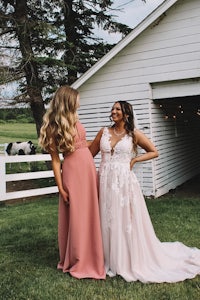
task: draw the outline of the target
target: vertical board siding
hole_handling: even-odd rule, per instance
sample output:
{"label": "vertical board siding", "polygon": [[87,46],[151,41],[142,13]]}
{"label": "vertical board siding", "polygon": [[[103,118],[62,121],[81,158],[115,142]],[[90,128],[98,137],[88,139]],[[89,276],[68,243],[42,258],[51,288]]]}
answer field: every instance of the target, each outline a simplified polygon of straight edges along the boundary
{"label": "vertical board siding", "polygon": [[[150,84],[156,82],[161,82],[200,77],[200,0],[180,0],[168,10],[150,26],[145,30],[80,86],[79,90],[81,95],[80,119],[84,124],[86,128],[88,139],[93,139],[100,128],[106,126],[110,126],[109,115],[112,104],[118,100],[125,100],[129,102],[133,105],[135,114],[137,119],[137,127],[143,131],[156,145],[160,154],[159,158],[152,161],[136,165],[135,171],[141,185],[144,195],[148,195],[159,196],[190,178],[196,173],[199,167],[199,157],[197,144],[200,145],[199,136],[190,135],[190,131],[194,131],[194,127],[191,123],[187,131],[183,123],[178,125],[178,136],[176,136],[173,120],[164,120],[162,112],[152,100],[152,93]],[[197,125],[199,131],[199,122]]]}

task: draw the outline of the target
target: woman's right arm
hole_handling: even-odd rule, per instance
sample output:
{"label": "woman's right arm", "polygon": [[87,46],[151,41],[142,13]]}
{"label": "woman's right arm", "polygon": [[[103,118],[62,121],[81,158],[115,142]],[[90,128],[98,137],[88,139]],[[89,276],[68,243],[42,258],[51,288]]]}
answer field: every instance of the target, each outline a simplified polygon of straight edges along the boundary
{"label": "woman's right arm", "polygon": [[98,153],[100,150],[100,142],[103,131],[103,127],[98,133],[95,138],[88,147],[90,151],[91,152],[93,157],[95,157]]}
{"label": "woman's right arm", "polygon": [[145,161],[158,157],[158,155],[159,155],[157,150],[153,143],[149,140],[145,134],[139,130],[136,130],[135,133],[136,140],[137,144],[138,145],[143,149],[144,149],[146,153],[140,155],[133,158],[132,159],[130,164],[130,168],[132,169],[135,163]]}
{"label": "woman's right arm", "polygon": [[52,161],[52,167],[54,174],[55,180],[58,187],[59,192],[64,201],[68,203],[69,201],[68,196],[69,196],[67,191],[64,190],[62,182],[61,169],[61,163],[58,151],[55,148],[54,151],[50,151],[50,153]]}

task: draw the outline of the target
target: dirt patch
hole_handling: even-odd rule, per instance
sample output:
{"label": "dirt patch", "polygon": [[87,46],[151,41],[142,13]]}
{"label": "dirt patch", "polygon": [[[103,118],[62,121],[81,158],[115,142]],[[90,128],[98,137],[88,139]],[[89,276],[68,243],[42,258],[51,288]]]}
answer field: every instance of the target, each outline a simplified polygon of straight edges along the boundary
{"label": "dirt patch", "polygon": [[7,192],[11,192],[23,190],[27,190],[37,188],[37,186],[33,180],[20,180],[22,181],[17,181],[7,182],[6,188]]}
{"label": "dirt patch", "polygon": [[[199,175],[189,180],[183,184],[174,189],[169,191],[168,195],[176,195],[178,197],[185,197],[183,198],[191,197],[195,198],[200,199],[200,173]],[[167,195],[163,195],[166,196],[168,196]]]}
{"label": "dirt patch", "polygon": [[[53,178],[40,178],[42,179],[23,180],[19,181],[7,182],[6,188],[7,192],[13,192],[27,190],[31,189],[35,189],[44,187],[55,186],[55,179]],[[23,203],[35,201],[41,199],[48,199],[55,196],[57,193],[53,194],[42,195],[36,196],[24,197],[17,199],[13,199],[0,202],[0,205],[6,205],[18,203]]]}

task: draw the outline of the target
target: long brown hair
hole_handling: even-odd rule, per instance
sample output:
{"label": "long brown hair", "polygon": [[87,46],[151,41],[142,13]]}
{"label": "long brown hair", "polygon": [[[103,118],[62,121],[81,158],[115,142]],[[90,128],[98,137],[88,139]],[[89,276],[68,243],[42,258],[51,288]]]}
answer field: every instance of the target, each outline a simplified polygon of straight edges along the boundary
{"label": "long brown hair", "polygon": [[56,92],[50,103],[49,109],[48,109],[43,118],[43,124],[41,128],[40,133],[39,143],[44,150],[48,152],[54,149],[53,145],[55,145],[58,151],[64,153],[70,153],[74,151],[74,147],[75,125],[77,120],[77,116],[76,112],[77,108],[77,103],[78,91],[74,89],[69,86],[61,86]]}

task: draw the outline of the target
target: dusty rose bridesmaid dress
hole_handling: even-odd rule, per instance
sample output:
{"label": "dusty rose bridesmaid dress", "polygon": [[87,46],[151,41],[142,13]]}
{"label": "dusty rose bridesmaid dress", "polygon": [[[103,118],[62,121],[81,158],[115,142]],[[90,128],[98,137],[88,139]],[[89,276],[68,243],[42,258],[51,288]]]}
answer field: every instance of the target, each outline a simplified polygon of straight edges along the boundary
{"label": "dusty rose bridesmaid dress", "polygon": [[73,277],[80,278],[84,278],[105,279],[105,275],[103,251],[98,202],[97,181],[97,175],[92,155],[87,147],[85,130],[81,123],[77,121],[77,131],[78,133],[75,139],[75,151],[71,154],[65,157],[62,168],[63,186],[67,188],[69,192],[70,203],[69,207],[60,197],[59,202],[58,225],[58,237],[60,260],[57,267],[64,272],[69,272]]}

